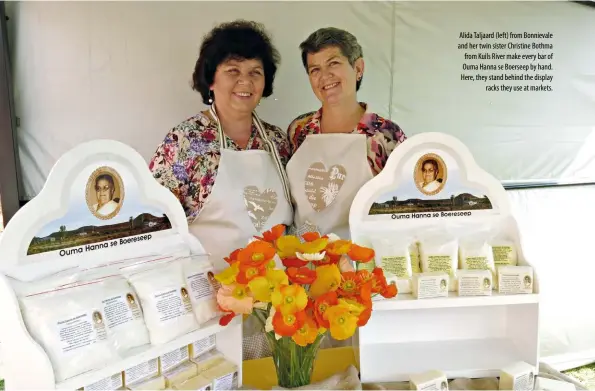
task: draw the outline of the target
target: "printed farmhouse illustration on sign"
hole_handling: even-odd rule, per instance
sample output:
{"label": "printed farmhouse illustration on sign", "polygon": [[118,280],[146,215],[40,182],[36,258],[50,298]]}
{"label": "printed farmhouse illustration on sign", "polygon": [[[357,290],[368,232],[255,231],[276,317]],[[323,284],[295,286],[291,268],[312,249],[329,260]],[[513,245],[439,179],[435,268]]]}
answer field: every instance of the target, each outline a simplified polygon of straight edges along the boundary
{"label": "printed farmhouse illustration on sign", "polygon": [[69,209],[64,216],[47,224],[34,236],[29,245],[27,255],[31,255],[53,251],[61,251],[64,255],[68,255],[71,248],[82,246],[103,246],[100,243],[132,236],[171,229],[172,225],[165,214],[153,208],[144,207],[139,201],[139,193],[137,184],[129,170],[123,167],[117,170],[113,167],[107,166],[102,166],[87,170],[73,181],[70,197]]}
{"label": "printed farmhouse illustration on sign", "polygon": [[381,215],[386,214],[393,215],[413,213],[483,210],[492,209],[492,204],[487,196],[473,186],[464,184],[462,178],[465,177],[459,168],[455,159],[444,152],[438,153],[425,153],[409,164],[405,164],[402,175],[403,179],[398,188],[382,195],[370,206],[369,215]]}

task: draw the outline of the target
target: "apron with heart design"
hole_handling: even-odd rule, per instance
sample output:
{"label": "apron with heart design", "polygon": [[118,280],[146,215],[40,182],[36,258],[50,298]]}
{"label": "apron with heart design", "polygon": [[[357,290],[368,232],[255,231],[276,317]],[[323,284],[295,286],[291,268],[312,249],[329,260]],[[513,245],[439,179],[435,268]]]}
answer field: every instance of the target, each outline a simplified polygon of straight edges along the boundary
{"label": "apron with heart design", "polygon": [[[309,231],[318,232],[322,235],[333,233],[344,239],[350,239],[349,214],[352,203],[359,189],[372,178],[373,174],[368,162],[366,135],[362,134],[314,134],[308,135],[287,164],[286,169],[294,207],[294,224],[291,230],[298,235]],[[354,341],[353,337],[343,341],[336,341],[328,333],[322,341],[320,348],[340,347],[353,345]]]}
{"label": "apron with heart design", "polygon": [[349,239],[350,235],[349,226],[349,214],[352,202],[360,188],[373,177],[372,171],[369,165],[367,155],[367,140],[365,134],[340,134],[313,134],[307,135],[304,141],[293,155],[286,168],[294,209],[294,230],[300,233],[310,230],[316,230],[322,235],[333,233],[345,239]]}
{"label": "apron with heart design", "polygon": [[[226,148],[226,139],[213,107],[211,105],[211,114],[218,124],[221,156],[214,184],[205,203],[197,216],[189,226],[190,232],[199,239],[205,249],[210,255],[215,271],[220,271],[228,266],[224,259],[235,249],[245,247],[254,235],[258,235],[278,224],[291,225],[293,214],[285,172],[282,166],[277,150],[266,134],[258,116],[254,113],[253,120],[260,136],[268,150],[252,150],[234,151]],[[244,359],[260,358],[271,354],[266,338],[257,320],[251,315],[244,323]]]}

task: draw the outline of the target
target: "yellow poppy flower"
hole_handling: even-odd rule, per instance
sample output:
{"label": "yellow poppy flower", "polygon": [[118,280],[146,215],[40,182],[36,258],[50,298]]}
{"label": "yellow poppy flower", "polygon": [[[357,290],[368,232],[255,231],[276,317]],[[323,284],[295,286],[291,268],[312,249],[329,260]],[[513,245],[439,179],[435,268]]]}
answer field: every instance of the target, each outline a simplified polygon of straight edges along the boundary
{"label": "yellow poppy flower", "polygon": [[271,302],[271,293],[280,285],[289,285],[288,278],[285,271],[277,269],[270,269],[266,271],[266,276],[256,277],[248,283],[252,295],[256,301],[265,302]]}
{"label": "yellow poppy flower", "polygon": [[339,286],[341,282],[341,274],[338,265],[333,264],[316,267],[316,271],[317,277],[310,287],[309,291],[311,297],[316,298],[328,292],[336,290]]}
{"label": "yellow poppy flower", "polygon": [[329,320],[330,328],[330,333],[333,338],[337,340],[346,340],[354,334],[357,327],[358,316],[353,315],[346,307],[339,305],[328,308],[325,312],[325,316]]}
{"label": "yellow poppy flower", "polygon": [[221,272],[215,275],[215,279],[224,285],[230,285],[236,283],[236,278],[239,272],[239,262],[235,262]]}
{"label": "yellow poppy flower", "polygon": [[271,300],[274,307],[284,315],[298,312],[304,310],[308,303],[308,297],[303,287],[299,285],[288,285],[285,284],[277,286],[271,295]]}
{"label": "yellow poppy flower", "polygon": [[295,253],[299,250],[301,243],[298,237],[291,235],[287,235],[281,237],[277,239],[276,244],[278,256],[282,258],[291,257],[295,257]]}

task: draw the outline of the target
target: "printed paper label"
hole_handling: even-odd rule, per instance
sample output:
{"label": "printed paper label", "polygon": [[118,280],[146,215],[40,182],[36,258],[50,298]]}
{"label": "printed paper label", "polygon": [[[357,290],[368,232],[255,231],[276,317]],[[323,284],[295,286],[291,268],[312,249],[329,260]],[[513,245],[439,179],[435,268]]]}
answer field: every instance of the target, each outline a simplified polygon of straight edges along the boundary
{"label": "printed paper label", "polygon": [[407,278],[409,277],[407,269],[407,265],[408,261],[407,257],[403,256],[383,256],[382,259],[382,268],[386,273],[399,278]]}
{"label": "printed paper label", "polygon": [[477,275],[473,275],[469,276],[462,275],[458,277],[458,288],[459,296],[473,296],[486,295],[491,294],[492,286],[490,279],[486,277]]}
{"label": "printed paper label", "polygon": [[139,364],[124,371],[126,384],[131,384],[135,382],[150,378],[151,377],[158,374],[158,359],[156,358],[147,362]]}
{"label": "printed paper label", "polygon": [[158,292],[154,294],[154,299],[155,307],[158,313],[160,322],[164,323],[175,320],[180,317],[192,313],[192,308],[190,298],[190,296],[186,287],[180,287]]}
{"label": "printed paper label", "polygon": [[218,378],[213,381],[213,390],[233,390],[237,389],[238,379],[238,375],[237,371],[233,372]]}
{"label": "printed paper label", "polygon": [[512,246],[493,246],[492,251],[495,265],[510,265],[510,261],[513,250]]}
{"label": "printed paper label", "polygon": [[100,311],[96,311],[77,315],[57,322],[57,332],[59,336],[63,355],[67,354],[107,339],[107,335],[103,316]]}
{"label": "printed paper label", "polygon": [[109,391],[116,390],[122,388],[123,384],[122,377],[121,373],[118,373],[87,386],[82,389],[85,391]]}
{"label": "printed paper label", "polygon": [[184,347],[177,349],[165,354],[160,357],[161,365],[161,372],[163,373],[185,361],[189,359],[188,347],[184,345]]}
{"label": "printed paper label", "polygon": [[125,295],[119,295],[105,299],[102,301],[104,313],[106,318],[106,323],[108,328],[112,329],[118,326],[137,319],[141,319],[142,315],[137,297],[132,292]]}
{"label": "printed paper label", "polygon": [[207,271],[193,274],[187,277],[187,282],[190,289],[193,301],[197,302],[214,298],[215,293],[211,284],[208,279]]}
{"label": "printed paper label", "polygon": [[200,355],[210,350],[216,346],[216,338],[215,334],[210,336],[196,341],[192,344],[192,348],[193,358],[197,358]]}
{"label": "printed paper label", "polygon": [[464,259],[464,261],[467,267],[467,269],[472,270],[484,270],[489,269],[488,262],[488,258],[484,256],[476,256],[478,257],[469,256]]}
{"label": "printed paper label", "polygon": [[451,256],[445,255],[428,255],[428,272],[444,272],[452,276],[453,276],[452,264],[452,260]]}
{"label": "printed paper label", "polygon": [[446,279],[438,278],[419,278],[418,283],[418,298],[431,298],[445,296],[448,294],[448,284]]}

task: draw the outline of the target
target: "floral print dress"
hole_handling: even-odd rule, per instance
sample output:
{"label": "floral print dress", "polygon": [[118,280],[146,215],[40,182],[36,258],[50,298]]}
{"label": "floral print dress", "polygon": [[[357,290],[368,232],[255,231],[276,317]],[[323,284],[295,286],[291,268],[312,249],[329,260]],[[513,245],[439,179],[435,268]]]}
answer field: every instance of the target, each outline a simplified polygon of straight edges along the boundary
{"label": "floral print dress", "polygon": [[[217,121],[210,115],[209,111],[204,111],[179,124],[169,131],[157,149],[149,164],[149,168],[156,180],[171,191],[180,201],[186,214],[188,222],[192,223],[199,213],[208,198],[215,183],[220,159],[220,141]],[[261,121],[268,137],[278,149],[282,165],[285,166],[290,156],[289,144],[285,134],[280,128]],[[265,149],[265,144],[259,135],[257,129],[254,125],[246,149]],[[243,150],[232,140],[224,135],[226,148],[238,151]]]}
{"label": "floral print dress", "polygon": [[[406,136],[402,130],[397,124],[374,113],[368,112],[366,103],[359,103],[366,111],[353,133],[362,134],[367,135],[368,155],[368,162],[375,176],[383,169],[390,154],[396,146],[406,140]],[[304,114],[296,118],[290,125],[288,129],[288,137],[292,155],[305,140],[308,134],[321,134],[321,128],[322,108],[317,111]]]}

